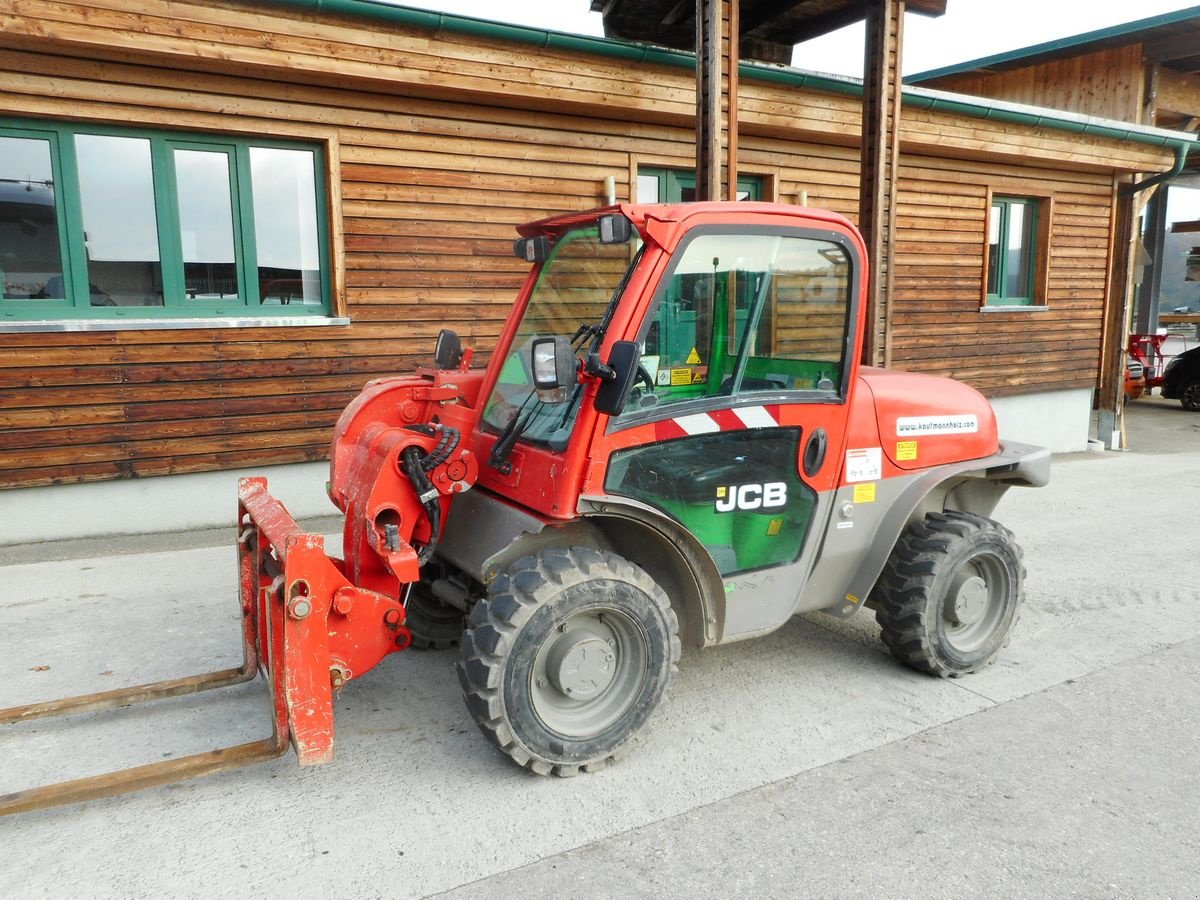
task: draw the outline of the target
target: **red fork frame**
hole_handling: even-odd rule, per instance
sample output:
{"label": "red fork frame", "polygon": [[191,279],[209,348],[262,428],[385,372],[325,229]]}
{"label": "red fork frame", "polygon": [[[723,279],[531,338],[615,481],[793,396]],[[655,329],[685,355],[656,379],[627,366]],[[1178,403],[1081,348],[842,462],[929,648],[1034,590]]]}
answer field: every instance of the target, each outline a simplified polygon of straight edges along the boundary
{"label": "red fork frame", "polygon": [[248,682],[261,670],[270,688],[273,728],[269,738],[178,758],[0,795],[0,816],[88,801],[226,771],[283,755],[291,742],[302,766],[330,761],[333,754],[333,705],[327,625],[333,594],[348,585],[343,575],[324,553],[321,536],[304,533],[279,502],[268,494],[264,478],[247,478],[239,482],[238,541],[239,592],[242,617],[243,661],[237,668],[0,710],[0,725],[105,710],[186,695]]}

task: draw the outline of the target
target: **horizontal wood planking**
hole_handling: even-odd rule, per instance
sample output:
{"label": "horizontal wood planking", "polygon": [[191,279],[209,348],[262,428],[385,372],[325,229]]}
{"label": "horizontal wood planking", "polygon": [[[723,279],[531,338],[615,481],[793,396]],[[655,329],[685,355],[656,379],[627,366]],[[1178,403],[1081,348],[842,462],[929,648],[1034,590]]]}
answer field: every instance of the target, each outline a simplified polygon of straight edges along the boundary
{"label": "horizontal wood planking", "polygon": [[[0,447],[0,485],[44,484],[322,458],[338,412],[367,379],[407,371],[428,360],[438,328],[455,327],[486,359],[528,268],[510,256],[515,224],[557,212],[586,209],[600,203],[605,176],[615,176],[618,197],[630,197],[632,163],[685,168],[693,165],[693,77],[687,70],[551,51],[285,10],[217,2],[0,0],[0,100],[7,115],[324,141],[337,153],[341,207],[333,212],[344,256],[344,302],[351,326],[0,335],[0,425],[11,439]],[[898,202],[903,265],[897,267],[897,351],[930,349],[907,339],[978,319],[980,247],[971,243],[985,210],[977,187],[990,179],[1045,182],[1062,191],[1062,236],[1063,273],[1050,272],[1051,319],[1059,329],[1065,313],[1093,316],[1097,217],[1101,178],[1061,167],[1165,169],[1170,154],[1141,146],[906,110],[906,147],[938,147],[944,158],[914,159]],[[741,169],[766,178],[780,197],[856,216],[858,99],[745,80],[741,84]],[[919,369],[949,364],[917,355],[905,362]],[[1012,333],[1011,320],[997,313],[993,333]],[[979,154],[993,158],[985,172],[969,160]],[[949,347],[971,343],[948,330]]]}
{"label": "horizontal wood planking", "polygon": [[1140,122],[1143,112],[1144,63],[1141,43],[1097,51],[1065,59],[1054,60],[1009,70],[977,74],[952,75],[926,83],[929,87],[1070,111],[1129,122]]}
{"label": "horizontal wood planking", "polygon": [[[897,245],[891,341],[893,365],[956,377],[992,394],[1093,382],[1098,370],[1106,281],[1112,189],[1112,177],[1075,173],[1059,175],[1002,164],[960,164],[950,173],[940,159],[910,157],[902,164],[898,202],[901,218],[926,224],[917,232],[901,230]],[[1043,310],[980,310],[987,222],[986,198],[989,187],[998,196],[1027,196],[1050,199],[1049,270]],[[954,209],[954,215],[928,217],[918,213],[926,195],[942,195],[929,209]]]}

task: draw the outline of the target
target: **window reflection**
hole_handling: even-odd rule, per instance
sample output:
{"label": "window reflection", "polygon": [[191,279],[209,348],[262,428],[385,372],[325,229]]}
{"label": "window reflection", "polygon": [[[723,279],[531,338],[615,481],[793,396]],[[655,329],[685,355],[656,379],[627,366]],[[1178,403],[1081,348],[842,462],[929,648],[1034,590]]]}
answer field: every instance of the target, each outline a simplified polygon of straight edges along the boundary
{"label": "window reflection", "polygon": [[0,136],[0,297],[6,300],[35,299],[64,299],[66,286],[63,279],[50,141],[43,139]]}
{"label": "window reflection", "polygon": [[319,304],[322,300],[313,152],[307,151],[251,147],[250,155],[260,297],[263,305]]}
{"label": "window reflection", "polygon": [[89,279],[93,286],[91,302],[93,306],[163,306],[162,277],[150,145],[147,139],[80,134],[75,137]]}
{"label": "window reflection", "polygon": [[236,299],[239,295],[235,251],[232,200],[230,186],[230,156],[224,152],[176,148],[174,152],[175,171],[180,223],[180,241],[183,260],[186,296],[190,300]]}
{"label": "window reflection", "polygon": [[1009,209],[1008,236],[1008,255],[1006,296],[1023,297],[1030,295],[1028,290],[1030,271],[1031,257],[1028,251],[1032,243],[1031,236],[1032,217],[1029,213],[1029,209],[1024,203],[1011,203]]}

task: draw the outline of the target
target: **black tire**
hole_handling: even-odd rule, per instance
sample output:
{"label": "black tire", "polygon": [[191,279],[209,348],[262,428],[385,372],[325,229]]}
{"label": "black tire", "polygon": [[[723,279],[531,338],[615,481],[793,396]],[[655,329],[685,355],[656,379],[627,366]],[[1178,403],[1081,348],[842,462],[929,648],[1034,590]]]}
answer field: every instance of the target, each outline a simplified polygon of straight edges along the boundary
{"label": "black tire", "polygon": [[633,738],[643,729],[674,675],[680,652],[677,620],[665,593],[644,571],[617,555],[588,548],[553,548],[519,560],[491,585],[488,597],[474,606],[464,635],[458,673],[468,708],[486,738],[520,765],[536,773],[564,776],[600,769],[628,751]]}
{"label": "black tire", "polygon": [[411,647],[420,650],[444,650],[458,645],[466,623],[466,615],[460,610],[441,601],[431,593],[427,585],[418,582],[413,585],[408,597],[406,607],[406,624],[412,635]]}
{"label": "black tire", "polygon": [[988,518],[955,511],[928,514],[923,522],[911,523],[896,545],[872,595],[884,643],[898,660],[915,669],[943,677],[958,677],[989,665],[1008,642],[1017,620],[1023,596],[1025,572],[1021,550],[1010,531]]}
{"label": "black tire", "polygon": [[1195,412],[1200,412],[1200,380],[1194,380],[1183,385],[1180,391],[1179,397],[1181,405],[1184,409]]}

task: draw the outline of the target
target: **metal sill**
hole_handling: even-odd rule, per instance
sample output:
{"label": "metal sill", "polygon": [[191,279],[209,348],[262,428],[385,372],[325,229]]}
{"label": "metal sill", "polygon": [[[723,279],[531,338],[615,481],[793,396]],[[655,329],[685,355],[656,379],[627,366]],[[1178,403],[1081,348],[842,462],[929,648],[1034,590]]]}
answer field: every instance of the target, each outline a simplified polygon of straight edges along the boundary
{"label": "metal sill", "polygon": [[1036,312],[1047,311],[1051,308],[1047,305],[985,305],[978,308],[981,313],[1000,313],[1027,312],[1031,311]]}
{"label": "metal sill", "polygon": [[346,317],[308,316],[285,317],[281,316],[265,317],[158,318],[136,319],[66,319],[54,321],[0,321],[0,333],[83,332],[143,330],[217,329],[279,327],[349,326],[352,321]]}

